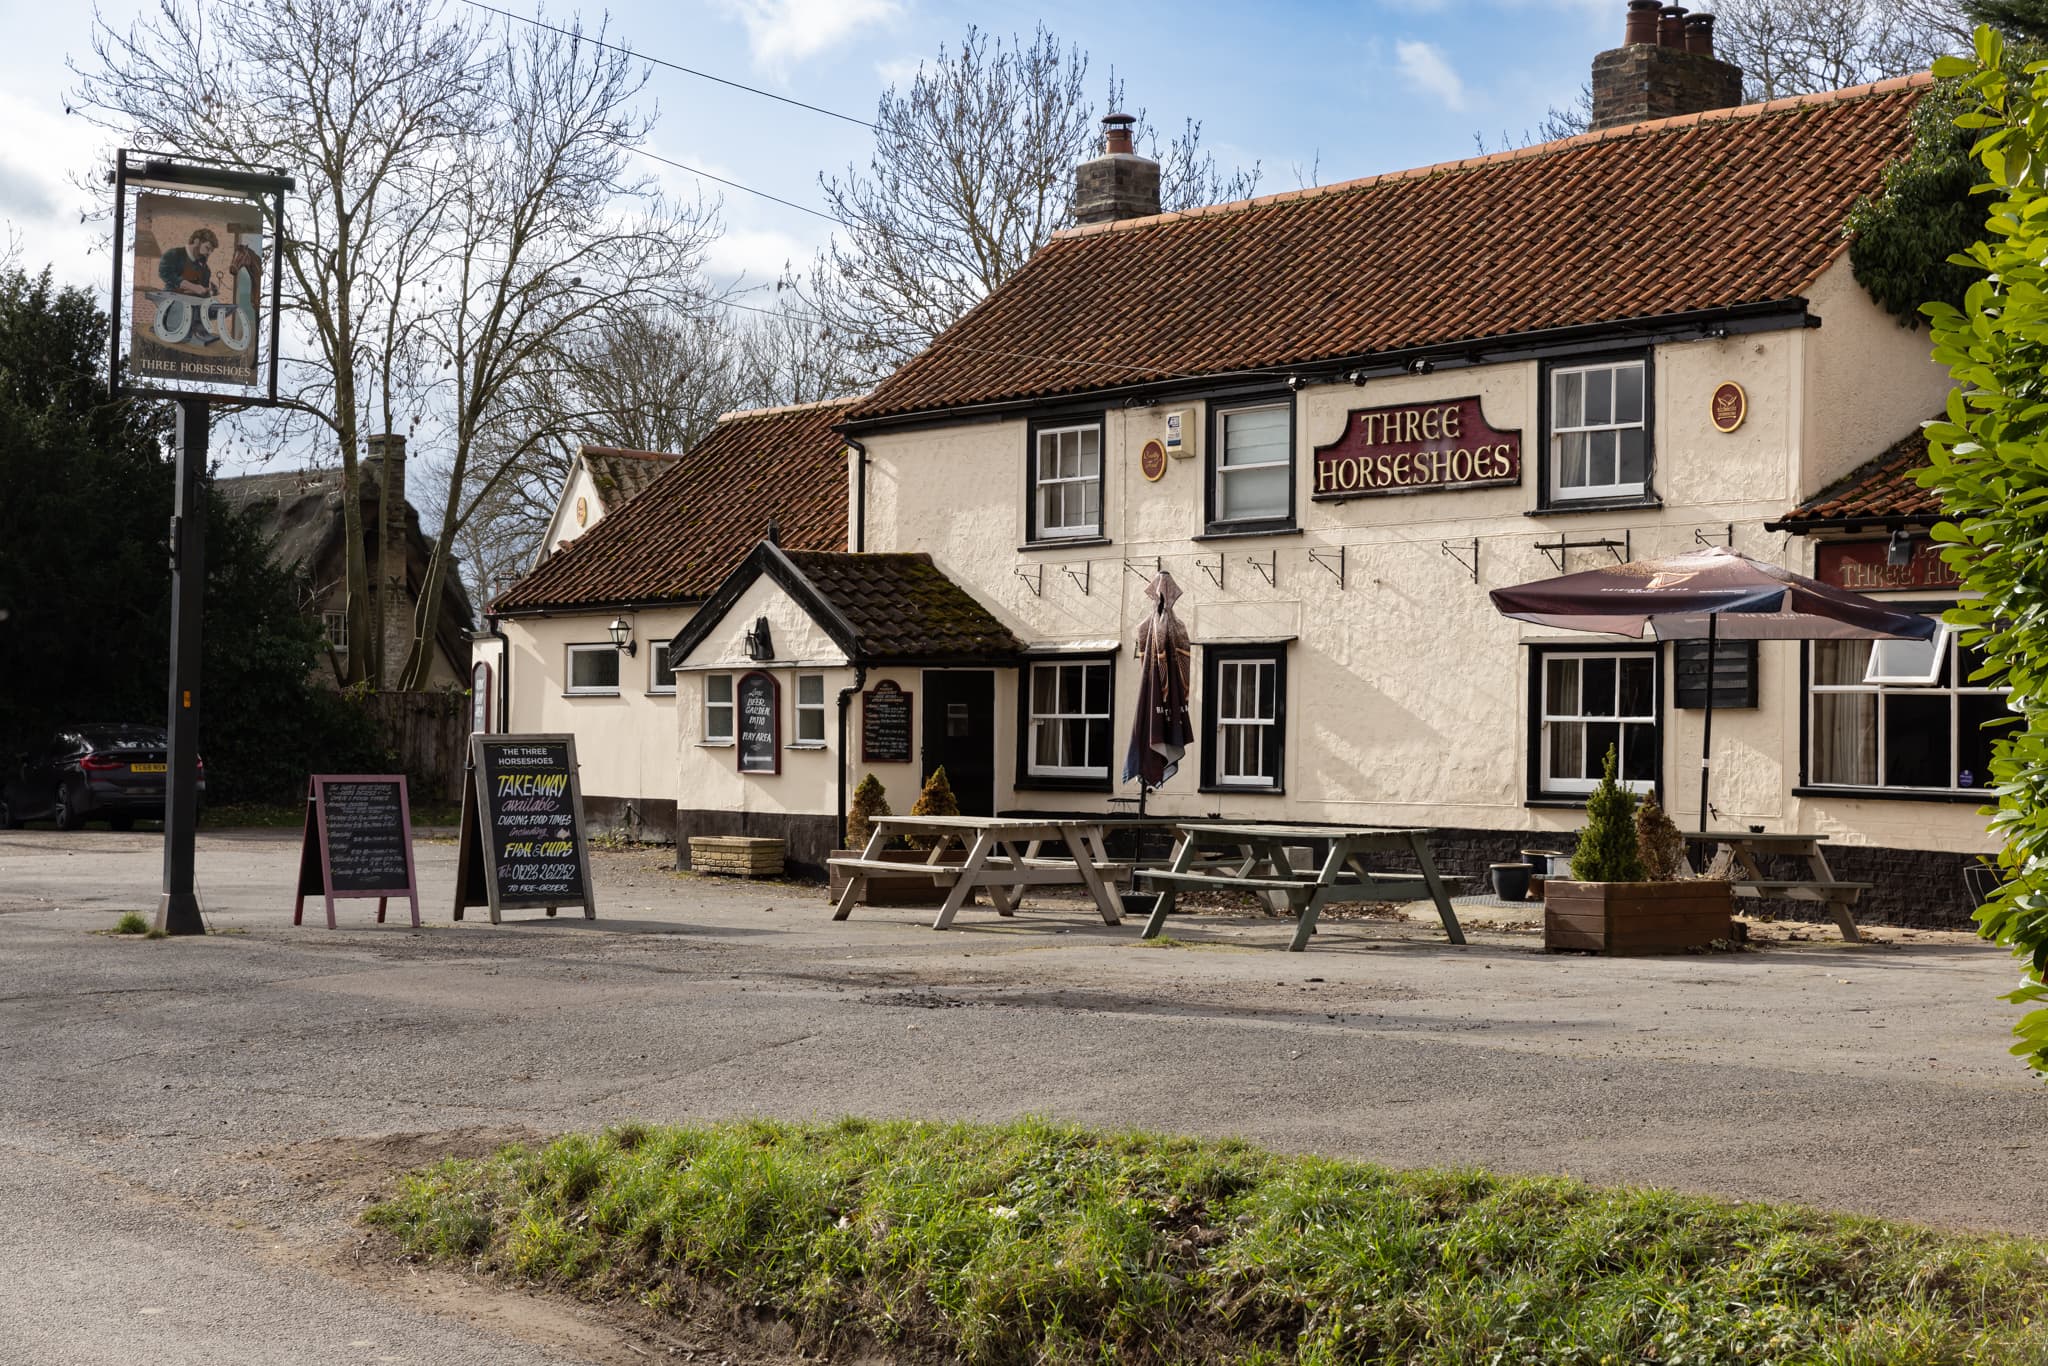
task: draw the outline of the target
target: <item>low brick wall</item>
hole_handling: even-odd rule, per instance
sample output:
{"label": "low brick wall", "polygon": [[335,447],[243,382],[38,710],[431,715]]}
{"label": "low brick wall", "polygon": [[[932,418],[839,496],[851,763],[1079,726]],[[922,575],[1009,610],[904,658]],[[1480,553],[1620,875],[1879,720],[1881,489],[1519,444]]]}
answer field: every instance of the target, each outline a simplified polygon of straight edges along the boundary
{"label": "low brick wall", "polygon": [[741,812],[699,809],[677,809],[674,817],[678,854],[677,867],[690,869],[689,839],[707,836],[750,836],[784,840],[786,848],[786,872],[792,876],[823,881],[826,875],[826,861],[832,849],[836,847],[837,817],[765,812]]}

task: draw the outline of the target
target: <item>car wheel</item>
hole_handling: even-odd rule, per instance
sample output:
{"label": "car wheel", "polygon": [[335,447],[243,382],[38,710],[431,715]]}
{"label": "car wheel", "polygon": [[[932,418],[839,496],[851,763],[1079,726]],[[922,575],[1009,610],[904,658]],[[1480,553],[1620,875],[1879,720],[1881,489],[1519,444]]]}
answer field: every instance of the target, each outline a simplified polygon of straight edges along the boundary
{"label": "car wheel", "polygon": [[73,831],[82,828],[84,821],[74,805],[68,790],[65,786],[59,785],[54,797],[53,814],[57,828],[61,831]]}

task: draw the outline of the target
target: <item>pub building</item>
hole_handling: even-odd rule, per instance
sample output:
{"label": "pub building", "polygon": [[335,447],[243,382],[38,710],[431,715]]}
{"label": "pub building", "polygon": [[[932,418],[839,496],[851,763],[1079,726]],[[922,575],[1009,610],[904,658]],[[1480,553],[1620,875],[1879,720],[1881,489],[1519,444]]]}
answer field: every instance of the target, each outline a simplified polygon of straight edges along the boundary
{"label": "pub building", "polygon": [[1741,72],[1712,55],[1712,17],[1634,0],[1623,45],[1594,59],[1592,132],[1508,152],[1179,213],[1158,212],[1158,165],[1132,151],[1128,118],[1108,117],[1103,155],[1078,167],[1077,222],[920,355],[846,409],[848,549],[826,553],[759,544],[673,640],[683,768],[677,830],[786,836],[796,863],[816,866],[835,837],[846,790],[872,772],[899,813],[941,764],[967,813],[1129,810],[1136,787],[1119,781],[1138,679],[1130,648],[1157,571],[1173,575],[1194,643],[1194,750],[1146,806],[1157,815],[1433,828],[1453,870],[1470,875],[1520,849],[1567,848],[1610,747],[1627,781],[1695,828],[1703,701],[1715,689],[1713,827],[1824,834],[1837,876],[1875,883],[1859,915],[1961,924],[1967,858],[1993,847],[1979,811],[1988,741],[1978,726],[2001,709],[1952,642],[1739,642],[1706,679],[1703,645],[1551,633],[1498,615],[1489,588],[1716,544],[1935,612],[1956,594],[1921,534],[1934,508],[1907,475],[1951,384],[1921,332],[1900,326],[1851,277],[1843,219],[1907,147],[1925,76],[1740,107]]}

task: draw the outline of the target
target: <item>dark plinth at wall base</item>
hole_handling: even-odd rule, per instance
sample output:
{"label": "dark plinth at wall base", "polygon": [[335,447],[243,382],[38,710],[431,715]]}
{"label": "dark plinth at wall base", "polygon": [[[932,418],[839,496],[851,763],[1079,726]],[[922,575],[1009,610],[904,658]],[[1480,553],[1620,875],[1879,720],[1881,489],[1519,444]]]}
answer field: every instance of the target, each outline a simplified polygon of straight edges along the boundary
{"label": "dark plinth at wall base", "polygon": [[765,812],[745,812],[678,808],[675,817],[679,868],[691,868],[688,841],[694,837],[734,835],[783,839],[787,852],[787,875],[822,882],[826,876],[826,861],[837,842],[837,821],[836,816]]}
{"label": "dark plinth at wall base", "polygon": [[1728,882],[1703,880],[1666,882],[1588,883],[1549,878],[1545,885],[1545,948],[1552,951],[1590,951],[1614,955],[1646,955],[1682,952],[1732,938],[1732,896]]}
{"label": "dark plinth at wall base", "polygon": [[634,842],[658,844],[675,843],[677,806],[673,800],[598,796],[586,794],[583,799],[585,834],[592,838],[621,837]]}

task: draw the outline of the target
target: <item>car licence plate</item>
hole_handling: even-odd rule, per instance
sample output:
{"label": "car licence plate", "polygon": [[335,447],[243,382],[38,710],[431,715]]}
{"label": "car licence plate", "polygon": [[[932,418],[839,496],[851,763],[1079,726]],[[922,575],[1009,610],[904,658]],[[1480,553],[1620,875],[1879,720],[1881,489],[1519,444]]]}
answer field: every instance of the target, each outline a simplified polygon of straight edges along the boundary
{"label": "car licence plate", "polygon": [[167,763],[137,763],[130,765],[130,771],[134,773],[167,773]]}

